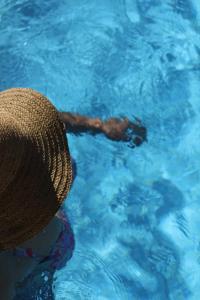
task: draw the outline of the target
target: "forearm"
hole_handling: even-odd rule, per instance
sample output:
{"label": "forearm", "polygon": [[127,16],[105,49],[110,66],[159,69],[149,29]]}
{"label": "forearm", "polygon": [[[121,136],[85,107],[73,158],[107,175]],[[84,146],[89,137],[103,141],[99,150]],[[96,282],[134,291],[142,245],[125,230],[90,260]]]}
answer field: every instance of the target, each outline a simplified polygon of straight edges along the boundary
{"label": "forearm", "polygon": [[81,115],[73,113],[67,112],[59,112],[59,114],[61,121],[65,124],[66,128],[66,132],[69,133],[80,134],[78,133],[90,132],[90,134],[94,134],[92,135],[98,134],[103,132],[103,122],[98,118],[91,118]]}
{"label": "forearm", "polygon": [[73,113],[67,112],[59,112],[59,116],[61,121],[65,124],[67,134],[68,133],[78,134],[88,132],[93,135],[97,134],[102,133],[108,138],[115,141],[122,141],[129,142],[131,147],[139,146],[145,141],[147,141],[147,131],[145,127],[144,127],[139,119],[136,119],[135,123],[131,122],[128,118],[119,119],[121,118],[110,118],[104,122],[98,118],[91,118],[81,115]]}

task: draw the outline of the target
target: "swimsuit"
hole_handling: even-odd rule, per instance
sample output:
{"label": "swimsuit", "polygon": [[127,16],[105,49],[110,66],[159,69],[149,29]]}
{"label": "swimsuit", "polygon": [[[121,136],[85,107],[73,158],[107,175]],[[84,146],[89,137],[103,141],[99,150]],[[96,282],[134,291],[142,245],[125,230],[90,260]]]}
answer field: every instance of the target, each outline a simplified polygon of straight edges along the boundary
{"label": "swimsuit", "polygon": [[[66,214],[63,209],[62,207],[58,212],[57,215],[63,222],[63,227],[61,232],[56,242],[53,246],[48,256],[42,256],[37,254],[33,252],[31,248],[23,248],[17,247],[13,249],[13,255],[21,257],[28,257],[36,259],[38,262],[40,264],[47,261],[51,261],[50,267],[51,267],[58,270],[65,266],[67,261],[71,258],[74,250],[75,244],[74,236]],[[74,181],[76,174],[76,164],[72,157],[71,159],[72,160],[73,176],[73,181]]]}
{"label": "swimsuit", "polygon": [[59,218],[63,221],[63,227],[61,232],[56,242],[53,246],[48,256],[42,256],[33,252],[31,248],[23,248],[17,247],[13,249],[13,253],[15,256],[22,257],[28,257],[36,259],[38,262],[40,264],[47,261],[51,261],[50,267],[51,267],[58,270],[65,266],[67,261],[71,258],[73,253],[75,244],[73,232],[65,214],[64,210],[59,210],[57,214]]}

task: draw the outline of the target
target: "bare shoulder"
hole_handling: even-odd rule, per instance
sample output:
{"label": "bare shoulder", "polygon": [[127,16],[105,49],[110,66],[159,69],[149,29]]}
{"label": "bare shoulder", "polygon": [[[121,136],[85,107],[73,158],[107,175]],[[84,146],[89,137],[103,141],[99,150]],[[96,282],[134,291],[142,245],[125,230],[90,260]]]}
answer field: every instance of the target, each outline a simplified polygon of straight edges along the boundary
{"label": "bare shoulder", "polygon": [[37,235],[18,246],[21,248],[32,248],[33,252],[43,256],[48,256],[50,251],[58,237],[61,231],[62,227],[62,223],[60,219],[56,216],[54,216],[48,225],[40,232]]}
{"label": "bare shoulder", "polygon": [[14,274],[13,271],[15,268],[15,260],[13,259],[12,258],[10,249],[5,251],[1,251],[0,254],[0,285],[1,295],[1,299],[12,299],[15,294],[15,287],[16,279]]}
{"label": "bare shoulder", "polygon": [[9,275],[11,277],[13,270],[13,269],[15,266],[15,261],[14,257],[12,257],[11,253],[13,252],[10,250],[4,250],[6,251],[1,251],[0,254],[0,276],[5,275]]}
{"label": "bare shoulder", "polygon": [[27,276],[36,268],[37,264],[37,262],[33,260],[35,259],[23,257],[15,257],[12,250],[8,250],[0,252],[0,282],[3,278],[5,284],[5,281],[14,283],[14,284],[22,280]]}
{"label": "bare shoulder", "polygon": [[32,259],[28,261],[24,261],[24,265],[22,269],[22,263],[21,261],[18,269],[17,261],[16,257],[13,256],[12,250],[6,250],[0,252],[0,286],[1,300],[11,300],[15,297],[16,289],[16,284],[21,281],[28,275],[27,272],[29,273],[33,271],[36,267],[34,262]]}
{"label": "bare shoulder", "polygon": [[[8,250],[0,252],[0,276],[17,283],[22,281],[31,273],[38,267],[38,261],[33,258],[27,257],[18,257],[13,255],[13,250]],[[53,245],[58,237],[62,227],[61,221],[58,217],[54,217],[54,219],[49,223],[45,229],[36,236],[20,245],[18,246],[21,248],[32,248],[33,251],[39,255],[48,256]]]}

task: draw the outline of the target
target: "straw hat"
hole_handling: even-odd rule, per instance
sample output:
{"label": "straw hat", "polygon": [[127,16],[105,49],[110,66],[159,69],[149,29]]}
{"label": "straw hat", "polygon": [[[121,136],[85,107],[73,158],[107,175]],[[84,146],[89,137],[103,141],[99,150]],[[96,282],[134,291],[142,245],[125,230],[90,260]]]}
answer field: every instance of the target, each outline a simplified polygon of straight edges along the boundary
{"label": "straw hat", "polygon": [[58,112],[51,102],[44,96],[37,92],[31,89],[21,88],[14,88],[0,92],[0,250],[11,249],[31,238],[42,230],[50,221],[60,207],[70,189],[72,178],[72,169],[70,155],[66,136],[63,124],[59,118]]}

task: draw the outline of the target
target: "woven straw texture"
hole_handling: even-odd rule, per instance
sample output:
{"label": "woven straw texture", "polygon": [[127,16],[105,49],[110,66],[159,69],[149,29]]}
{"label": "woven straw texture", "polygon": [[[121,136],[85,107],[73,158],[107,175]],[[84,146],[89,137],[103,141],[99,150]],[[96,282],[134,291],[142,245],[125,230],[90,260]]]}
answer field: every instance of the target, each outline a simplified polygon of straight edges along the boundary
{"label": "woven straw texture", "polygon": [[31,238],[41,231],[51,220],[60,207],[65,198],[69,192],[72,180],[72,169],[67,139],[63,124],[59,118],[58,112],[51,102],[43,95],[31,89],[19,88],[15,88],[0,92],[0,250],[11,249]]}

